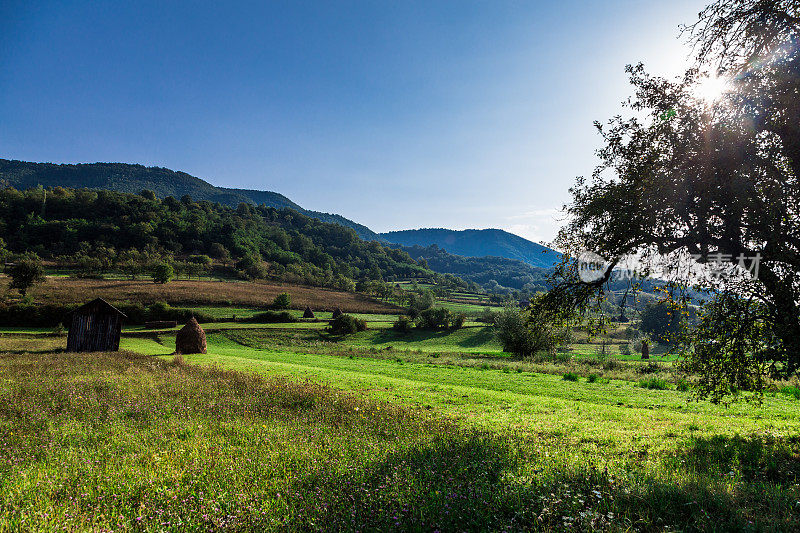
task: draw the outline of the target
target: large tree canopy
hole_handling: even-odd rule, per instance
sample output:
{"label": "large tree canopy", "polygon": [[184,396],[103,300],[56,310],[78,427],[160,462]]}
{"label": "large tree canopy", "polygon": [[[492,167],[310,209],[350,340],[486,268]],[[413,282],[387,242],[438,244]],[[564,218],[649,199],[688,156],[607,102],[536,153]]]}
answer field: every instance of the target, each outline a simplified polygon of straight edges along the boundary
{"label": "large tree canopy", "polygon": [[[732,364],[744,369],[741,375],[756,376],[763,368],[785,377],[800,370],[800,76],[800,4],[796,1],[718,1],[701,12],[698,22],[685,28],[697,51],[697,66],[675,81],[649,75],[641,65],[627,67],[636,94],[628,103],[632,116],[612,118],[606,125],[596,124],[605,144],[599,152],[601,163],[589,180],[580,179],[571,190],[573,200],[566,208],[571,220],[558,237],[560,247],[575,256],[580,250],[591,250],[610,260],[605,277],[590,285],[577,283],[567,267],[549,302],[580,307],[599,291],[618,261],[627,256],[671,258],[694,256],[702,263],[724,265],[726,275],[700,278],[696,272],[681,279],[712,290],[716,296],[692,339],[694,348],[688,352],[689,365],[705,370],[703,392],[717,399],[732,387],[729,371]],[[718,323],[734,312],[743,323],[742,334],[718,343],[721,330],[708,321]],[[714,99],[705,98],[698,86],[719,75],[727,80],[727,90]],[[761,381],[757,378],[737,380],[736,386],[760,387]],[[752,267],[757,260],[757,276],[737,266]]]}

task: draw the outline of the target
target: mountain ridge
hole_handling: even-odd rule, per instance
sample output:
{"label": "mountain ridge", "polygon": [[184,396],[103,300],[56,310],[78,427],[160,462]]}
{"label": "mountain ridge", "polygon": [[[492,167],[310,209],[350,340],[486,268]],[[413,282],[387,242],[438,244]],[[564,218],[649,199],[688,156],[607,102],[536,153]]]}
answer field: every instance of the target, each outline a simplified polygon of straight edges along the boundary
{"label": "mountain ridge", "polygon": [[377,233],[366,226],[337,214],[305,209],[287,197],[277,192],[222,187],[216,186],[200,178],[184,172],[156,166],[151,167],[133,163],[40,163],[0,158],[0,181],[19,189],[41,186],[50,187],[84,188],[132,193],[138,193],[145,189],[153,191],[160,198],[171,196],[178,198],[188,195],[195,201],[208,201],[234,207],[242,203],[264,205],[278,209],[289,208],[321,221],[352,228],[362,240],[390,243],[408,247],[419,246],[426,248],[434,244],[452,254],[468,257],[498,257],[522,261],[537,268],[551,268],[560,258],[560,254],[546,247],[505,231],[497,229],[450,230],[443,228],[428,228]]}
{"label": "mountain ridge", "polygon": [[100,162],[92,163],[42,163],[5,159],[0,159],[0,179],[19,189],[41,186],[114,190],[119,192],[138,193],[143,189],[151,190],[160,198],[171,196],[178,198],[188,194],[195,201],[205,200],[235,207],[241,202],[278,208],[289,208],[324,222],[335,223],[354,229],[361,239],[382,241],[379,235],[363,225],[337,214],[327,213],[305,209],[278,192],[219,187],[189,173],[156,166],[151,167],[133,163]]}
{"label": "mountain ridge", "polygon": [[468,257],[479,257],[492,256],[518,260],[539,268],[551,268],[562,258],[560,253],[545,246],[500,229],[477,229],[455,230],[443,228],[420,228],[420,229],[392,231],[378,234],[387,241],[409,247],[415,246],[428,247],[434,244],[452,254]]}

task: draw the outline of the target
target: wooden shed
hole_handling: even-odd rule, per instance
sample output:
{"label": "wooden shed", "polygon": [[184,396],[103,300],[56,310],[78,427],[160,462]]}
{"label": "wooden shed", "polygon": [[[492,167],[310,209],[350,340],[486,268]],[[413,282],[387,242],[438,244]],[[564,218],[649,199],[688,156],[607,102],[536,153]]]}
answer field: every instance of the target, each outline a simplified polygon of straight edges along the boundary
{"label": "wooden shed", "polygon": [[69,324],[69,330],[67,342],[67,352],[118,351],[119,347],[122,320],[128,317],[102,298],[98,298],[73,311],[67,315],[65,322]]}

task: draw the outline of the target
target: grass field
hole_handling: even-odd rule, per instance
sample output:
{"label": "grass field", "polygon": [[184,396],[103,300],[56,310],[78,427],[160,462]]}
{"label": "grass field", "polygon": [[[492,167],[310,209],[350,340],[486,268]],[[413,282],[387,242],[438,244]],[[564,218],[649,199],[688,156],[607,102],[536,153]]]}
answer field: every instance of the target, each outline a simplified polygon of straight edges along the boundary
{"label": "grass field", "polygon": [[[235,340],[235,330],[208,334],[209,353],[171,362],[174,336],[123,338],[123,348],[143,354],[52,354],[54,337],[12,335],[0,339],[0,438],[0,522],[6,530],[106,529],[163,530],[350,530],[646,530],[793,530],[798,524],[800,460],[798,400],[782,395],[768,396],[762,406],[736,405],[727,409],[702,402],[687,402],[687,392],[643,389],[633,380],[566,381],[559,375],[455,364],[458,353],[448,363],[430,354],[361,347],[354,338],[352,353],[310,353],[300,341],[291,349],[260,349]],[[271,344],[293,346],[291,338]]]}
{"label": "grass field", "polygon": [[[727,408],[690,400],[691,377],[679,375],[671,358],[656,357],[647,363],[620,350],[629,343],[625,324],[614,327],[602,338],[589,338],[579,330],[569,352],[523,360],[503,353],[492,328],[472,322],[460,330],[394,332],[397,308],[348,293],[256,283],[176,282],[163,286],[140,282],[59,279],[38,287],[37,301],[83,300],[98,293],[115,301],[164,301],[213,316],[218,321],[207,324],[208,354],[173,357],[176,332],[125,326],[119,354],[67,354],[65,335],[50,328],[0,328],[0,531],[113,530],[150,531],[466,530],[479,531],[569,530],[586,531],[790,531],[800,529],[800,402],[794,394],[768,393],[761,405],[735,404]],[[313,301],[318,319],[278,325],[245,322],[284,289],[292,294],[294,306]],[[342,337],[326,332],[330,310],[337,305],[368,321],[368,331]],[[485,306],[462,302],[443,302],[453,311],[479,315]]]}
{"label": "grass field", "polygon": [[[62,278],[48,278],[45,282],[34,286],[28,293],[37,303],[52,304],[79,304],[95,297],[102,297],[111,302],[123,302],[141,303],[147,305],[163,301],[177,307],[234,307],[263,308],[271,303],[278,294],[286,291],[291,295],[293,307],[301,309],[309,306],[316,310],[332,310],[338,306],[345,312],[364,313],[397,313],[399,308],[391,304],[373,299],[360,294],[311,287],[264,282],[175,281],[162,285],[143,280],[129,281]],[[8,279],[0,276],[0,292],[7,292]]]}

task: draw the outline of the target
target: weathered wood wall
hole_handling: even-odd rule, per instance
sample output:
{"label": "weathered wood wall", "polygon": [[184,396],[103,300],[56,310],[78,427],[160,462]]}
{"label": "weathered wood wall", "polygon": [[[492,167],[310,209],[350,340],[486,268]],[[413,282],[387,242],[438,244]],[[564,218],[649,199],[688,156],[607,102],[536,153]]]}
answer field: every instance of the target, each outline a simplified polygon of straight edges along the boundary
{"label": "weathered wood wall", "polygon": [[117,351],[119,347],[122,319],[119,314],[103,313],[77,313],[73,314],[67,341],[67,351],[80,352],[103,351]]}

